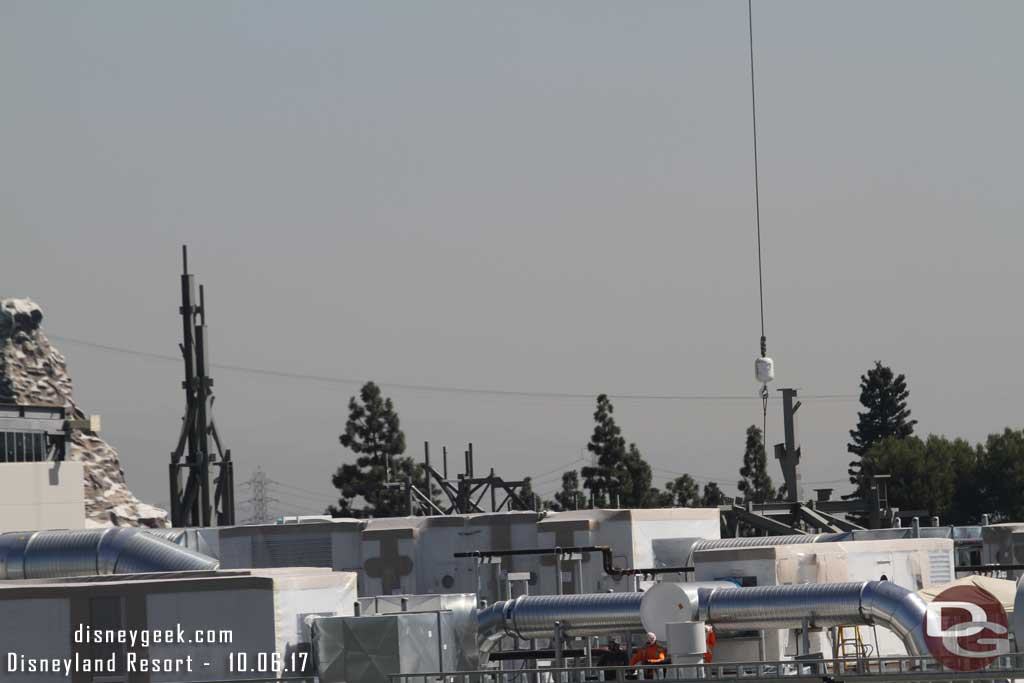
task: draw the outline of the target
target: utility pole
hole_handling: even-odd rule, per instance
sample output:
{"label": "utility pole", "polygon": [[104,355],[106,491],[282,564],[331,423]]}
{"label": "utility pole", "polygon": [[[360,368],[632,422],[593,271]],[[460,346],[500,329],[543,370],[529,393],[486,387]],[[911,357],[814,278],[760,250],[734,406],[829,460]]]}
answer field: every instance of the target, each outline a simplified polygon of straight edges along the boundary
{"label": "utility pole", "polygon": [[[180,280],[181,292],[182,342],[179,346],[184,360],[184,380],[182,384],[186,394],[186,407],[176,448],[172,451],[169,472],[171,519],[173,527],[207,527],[215,525],[228,526],[235,524],[233,469],[230,450],[223,449],[212,417],[213,395],[213,379],[208,375],[209,361],[204,287],[199,285],[199,301],[196,305],[194,276],[188,272],[187,247],[182,246],[183,270]],[[210,472],[212,467],[217,471],[211,498]],[[181,482],[183,471],[185,475],[184,489]],[[211,437],[215,450],[211,451]]]}
{"label": "utility pole", "polygon": [[801,457],[801,449],[799,438],[798,422],[796,414],[802,403],[795,400],[797,396],[797,389],[791,388],[780,388],[783,400],[784,443],[774,445],[775,457],[779,460],[784,477],[788,502],[799,502],[803,501],[802,478],[799,472],[799,464]]}

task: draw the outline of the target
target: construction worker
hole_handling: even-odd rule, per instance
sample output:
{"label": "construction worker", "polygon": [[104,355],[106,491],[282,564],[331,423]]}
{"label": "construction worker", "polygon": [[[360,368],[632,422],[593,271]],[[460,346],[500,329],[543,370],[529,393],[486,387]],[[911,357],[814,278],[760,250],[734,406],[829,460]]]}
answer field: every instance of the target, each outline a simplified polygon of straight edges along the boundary
{"label": "construction worker", "polygon": [[[615,637],[608,637],[607,648],[599,657],[597,663],[597,667],[625,667],[628,663],[627,653],[623,650]],[[623,680],[625,671],[613,669],[606,669],[604,672],[604,681],[610,681]]]}
{"label": "construction worker", "polygon": [[713,659],[713,651],[717,639],[714,630],[711,625],[705,624],[706,642],[706,650],[703,656],[705,663],[711,663]]}
{"label": "construction worker", "polygon": [[[628,664],[632,666],[639,664],[657,664],[666,662],[666,650],[658,644],[656,634],[649,632],[646,637],[646,641],[645,645],[637,650]],[[654,669],[644,669],[644,679],[653,679],[655,671]]]}

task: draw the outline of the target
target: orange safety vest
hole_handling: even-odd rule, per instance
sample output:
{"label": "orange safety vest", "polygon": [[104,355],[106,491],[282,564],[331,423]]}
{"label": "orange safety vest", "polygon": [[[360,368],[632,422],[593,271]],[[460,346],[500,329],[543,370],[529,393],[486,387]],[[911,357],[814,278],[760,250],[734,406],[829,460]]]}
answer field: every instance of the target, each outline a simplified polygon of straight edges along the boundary
{"label": "orange safety vest", "polygon": [[637,650],[630,661],[630,666],[641,663],[652,664],[664,662],[666,658],[666,651],[656,643],[652,644],[645,644],[641,649]]}
{"label": "orange safety vest", "polygon": [[712,661],[713,651],[717,639],[713,629],[707,632],[706,639],[706,651],[703,656],[705,663],[709,663]]}

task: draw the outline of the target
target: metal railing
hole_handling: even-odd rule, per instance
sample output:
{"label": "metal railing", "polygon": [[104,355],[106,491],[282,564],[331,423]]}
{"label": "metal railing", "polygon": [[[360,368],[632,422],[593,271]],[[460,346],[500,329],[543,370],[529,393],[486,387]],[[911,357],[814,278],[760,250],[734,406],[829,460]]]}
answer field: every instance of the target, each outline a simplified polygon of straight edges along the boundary
{"label": "metal railing", "polygon": [[586,683],[592,681],[611,681],[654,680],[676,683],[710,680],[725,681],[756,681],[760,683],[795,683],[801,681],[836,683],[840,681],[862,681],[874,683],[905,681],[935,682],[942,681],[1011,681],[1024,678],[1024,653],[1000,656],[986,668],[974,671],[952,671],[931,657],[894,657],[792,660],[765,662],[690,664],[657,664],[621,667],[542,667],[529,669],[487,670],[439,673],[395,674],[389,676],[390,683]]}

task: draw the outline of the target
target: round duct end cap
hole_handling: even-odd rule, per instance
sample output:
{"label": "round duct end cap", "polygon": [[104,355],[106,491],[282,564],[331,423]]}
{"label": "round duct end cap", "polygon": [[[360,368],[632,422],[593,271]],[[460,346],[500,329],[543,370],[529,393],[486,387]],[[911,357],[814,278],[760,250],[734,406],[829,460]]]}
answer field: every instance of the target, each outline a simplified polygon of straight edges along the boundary
{"label": "round duct end cap", "polygon": [[690,622],[696,620],[698,604],[687,593],[681,584],[667,582],[662,582],[655,585],[645,592],[641,601],[641,620],[645,630],[654,633],[660,641],[666,641],[668,637],[667,624],[681,622]]}

